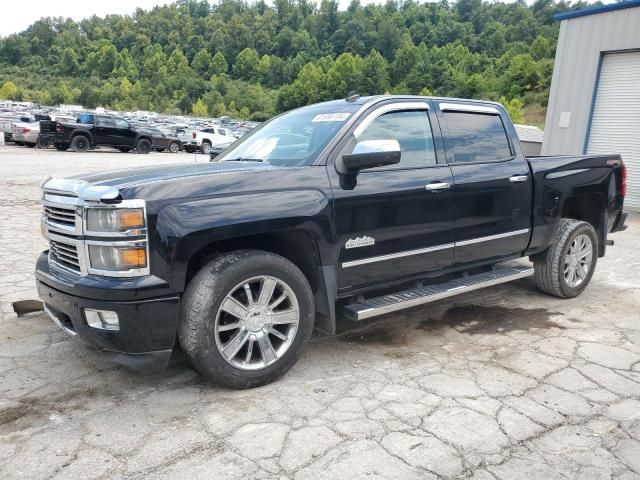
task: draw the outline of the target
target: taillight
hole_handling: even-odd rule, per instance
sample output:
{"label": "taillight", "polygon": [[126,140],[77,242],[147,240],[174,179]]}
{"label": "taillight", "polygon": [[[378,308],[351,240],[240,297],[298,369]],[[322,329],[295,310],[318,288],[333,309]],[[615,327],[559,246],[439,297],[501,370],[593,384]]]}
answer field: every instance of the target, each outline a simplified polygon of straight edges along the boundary
{"label": "taillight", "polygon": [[623,163],[621,170],[621,196],[625,198],[627,187],[627,170],[625,165]]}
{"label": "taillight", "polygon": [[23,133],[27,133],[31,131],[29,128],[24,127],[22,130]]}
{"label": "taillight", "polygon": [[196,137],[196,133],[194,130],[192,133],[192,138],[195,139]]}

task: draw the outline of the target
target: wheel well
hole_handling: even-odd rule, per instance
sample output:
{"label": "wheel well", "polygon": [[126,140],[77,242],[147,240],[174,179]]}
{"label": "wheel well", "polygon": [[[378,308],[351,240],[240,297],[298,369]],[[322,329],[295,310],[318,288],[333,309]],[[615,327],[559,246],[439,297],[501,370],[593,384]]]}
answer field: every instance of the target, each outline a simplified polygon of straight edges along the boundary
{"label": "wheel well", "polygon": [[208,139],[203,139],[201,143],[203,144],[206,143],[211,145],[211,141]]}
{"label": "wheel well", "polygon": [[83,131],[75,131],[77,132],[73,132],[71,136],[71,140],[79,136],[83,136],[83,137],[87,138],[87,140],[91,141],[91,136],[89,132]]}
{"label": "wheel well", "polygon": [[589,194],[587,195],[581,195],[569,198],[564,202],[561,217],[584,221],[592,225],[596,231],[598,239],[598,254],[601,258],[605,253],[606,227],[603,223],[603,218],[602,213],[605,206],[600,196],[596,194]]}
{"label": "wheel well", "polygon": [[602,202],[600,196],[593,194],[595,195],[582,195],[569,198],[564,202],[561,217],[584,221],[591,224],[596,231],[599,231],[602,223]]}
{"label": "wheel well", "polygon": [[318,290],[320,280],[318,267],[320,263],[319,253],[315,242],[311,234],[302,230],[295,230],[284,232],[274,232],[230,239],[211,243],[190,257],[185,282],[185,287],[198,270],[216,256],[231,251],[243,249],[253,249],[271,252],[285,257],[297,266],[306,277],[314,293]]}

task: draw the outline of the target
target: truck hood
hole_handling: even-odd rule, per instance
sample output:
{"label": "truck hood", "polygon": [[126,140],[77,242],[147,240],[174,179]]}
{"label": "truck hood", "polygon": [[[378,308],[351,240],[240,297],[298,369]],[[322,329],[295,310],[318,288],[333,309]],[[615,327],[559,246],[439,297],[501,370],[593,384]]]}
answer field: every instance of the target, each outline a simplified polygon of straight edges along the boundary
{"label": "truck hood", "polygon": [[217,162],[219,163],[166,165],[110,171],[87,175],[80,175],[69,178],[73,180],[81,180],[96,186],[122,188],[141,186],[150,183],[168,181],[174,181],[181,178],[221,175],[247,171],[272,170],[276,168],[266,163],[254,162]]}

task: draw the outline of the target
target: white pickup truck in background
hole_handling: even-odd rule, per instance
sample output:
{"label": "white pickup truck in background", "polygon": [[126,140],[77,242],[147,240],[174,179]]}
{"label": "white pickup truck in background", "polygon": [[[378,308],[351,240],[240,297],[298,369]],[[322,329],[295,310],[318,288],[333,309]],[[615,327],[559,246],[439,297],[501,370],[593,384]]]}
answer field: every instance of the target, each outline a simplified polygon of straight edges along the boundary
{"label": "white pickup truck in background", "polygon": [[236,136],[228,129],[221,127],[211,127],[200,130],[194,130],[190,141],[185,143],[184,146],[185,151],[192,153],[198,150],[204,154],[209,155],[213,146],[217,146],[223,144],[227,144],[231,141],[235,140]]}

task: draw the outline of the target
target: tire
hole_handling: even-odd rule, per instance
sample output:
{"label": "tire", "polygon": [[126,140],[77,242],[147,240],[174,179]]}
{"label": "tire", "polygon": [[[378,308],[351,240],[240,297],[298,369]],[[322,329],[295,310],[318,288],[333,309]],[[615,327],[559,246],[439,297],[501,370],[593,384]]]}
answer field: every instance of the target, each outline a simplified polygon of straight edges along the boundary
{"label": "tire", "polygon": [[72,150],[77,153],[83,153],[88,151],[90,147],[90,142],[88,138],[82,135],[77,135],[72,139],[71,146]]}
{"label": "tire", "polygon": [[142,138],[138,141],[136,145],[136,150],[138,154],[146,154],[150,153],[152,146],[151,142],[147,139]]}
{"label": "tire", "polygon": [[[178,330],[179,343],[194,367],[212,381],[228,387],[240,389],[253,388],[270,383],[285,374],[295,363],[306,348],[313,329],[315,308],[313,294],[305,276],[293,263],[281,256],[259,250],[240,250],[217,257],[201,268],[189,283],[182,300]],[[231,294],[242,307],[237,313],[244,315],[241,319],[221,308]],[[267,301],[261,301],[260,294],[264,289],[267,280],[276,285]],[[291,323],[271,325],[273,315],[285,313]],[[244,284],[251,284],[252,300],[248,300]],[[278,329],[280,337],[265,332],[270,329]],[[236,341],[237,352],[231,347],[238,338],[245,339],[242,343]],[[232,348],[225,357],[221,351]],[[238,324],[236,328],[228,328],[230,324]],[[223,332],[217,329],[222,326],[227,328]],[[286,298],[274,306],[280,297]],[[264,350],[265,355],[261,346],[269,344]]]}
{"label": "tire", "polygon": [[171,142],[169,148],[169,152],[172,153],[178,153],[180,150],[180,144],[177,142]]}
{"label": "tire", "polygon": [[44,149],[48,148],[51,144],[49,140],[47,138],[46,140],[39,137],[36,143],[36,147],[39,149]]}
{"label": "tire", "polygon": [[68,145],[64,144],[54,144],[55,149],[59,151],[67,151],[69,147]]}
{"label": "tire", "polygon": [[[594,273],[598,256],[598,243],[596,231],[589,223],[572,219],[561,219],[555,240],[548,250],[533,257],[534,265],[534,277],[538,287],[546,293],[562,298],[572,298],[577,296],[587,287]],[[572,269],[575,273],[575,277],[572,277]]]}
{"label": "tire", "polygon": [[206,155],[209,155],[211,150],[211,143],[210,143],[207,141],[203,141],[200,148],[201,152]]}
{"label": "tire", "polygon": [[131,151],[132,148],[130,147],[117,147],[118,150],[123,153],[127,153]]}
{"label": "tire", "polygon": [[195,148],[191,146],[185,146],[184,149],[187,153],[193,153],[195,152]]}

